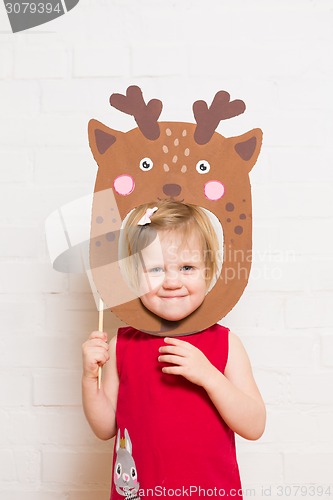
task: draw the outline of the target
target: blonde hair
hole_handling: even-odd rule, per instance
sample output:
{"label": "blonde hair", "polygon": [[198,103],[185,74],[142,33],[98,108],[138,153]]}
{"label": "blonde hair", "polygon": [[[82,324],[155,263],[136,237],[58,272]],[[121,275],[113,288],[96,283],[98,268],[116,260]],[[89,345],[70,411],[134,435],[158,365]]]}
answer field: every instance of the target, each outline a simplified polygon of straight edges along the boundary
{"label": "blonde hair", "polygon": [[[119,242],[119,254],[121,265],[121,269],[127,282],[136,290],[138,289],[138,275],[137,271],[140,264],[140,259],[141,251],[155,240],[157,232],[176,232],[182,236],[182,240],[184,244],[189,240],[190,236],[194,234],[198,235],[202,248],[206,274],[207,288],[211,285],[212,281],[217,278],[217,273],[221,270],[220,253],[220,249],[217,236],[210,218],[205,210],[197,206],[174,201],[162,201],[158,202],[153,202],[141,205],[136,208],[127,216]],[[155,207],[158,209],[150,216],[151,223],[143,225],[137,225],[148,209]]]}

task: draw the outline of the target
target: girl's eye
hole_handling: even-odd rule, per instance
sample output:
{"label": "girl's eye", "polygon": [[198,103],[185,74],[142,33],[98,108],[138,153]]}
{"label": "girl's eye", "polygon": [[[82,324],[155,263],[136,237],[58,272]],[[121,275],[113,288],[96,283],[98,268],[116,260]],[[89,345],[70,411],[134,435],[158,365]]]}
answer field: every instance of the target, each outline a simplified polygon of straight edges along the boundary
{"label": "girl's eye", "polygon": [[184,265],[186,266],[182,266],[181,270],[187,272],[189,272],[193,270],[194,268],[193,266],[189,265]]}
{"label": "girl's eye", "polygon": [[152,169],[153,167],[153,162],[150,158],[146,157],[142,159],[141,158],[140,165],[140,169],[144,171],[148,171]]}
{"label": "girl's eye", "polygon": [[153,277],[156,276],[161,276],[163,274],[164,270],[162,267],[156,267],[152,268],[148,268],[146,272],[148,275]]}
{"label": "girl's eye", "polygon": [[210,169],[210,165],[208,161],[204,160],[200,160],[197,164],[196,167],[197,172],[200,174],[204,174],[208,173]]}

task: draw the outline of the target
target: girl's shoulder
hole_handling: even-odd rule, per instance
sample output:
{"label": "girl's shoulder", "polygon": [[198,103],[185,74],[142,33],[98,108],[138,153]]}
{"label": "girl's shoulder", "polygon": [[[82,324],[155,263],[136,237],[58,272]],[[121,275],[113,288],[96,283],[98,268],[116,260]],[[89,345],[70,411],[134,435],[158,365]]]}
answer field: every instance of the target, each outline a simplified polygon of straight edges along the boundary
{"label": "girl's shoulder", "polygon": [[119,327],[117,331],[117,335],[124,335],[133,333],[137,330],[130,326],[126,326],[122,327]]}
{"label": "girl's shoulder", "polygon": [[243,374],[252,373],[252,369],[249,357],[245,348],[239,336],[233,332],[229,331],[228,340],[229,346],[228,359],[225,370],[225,374],[228,378],[229,376],[234,377],[237,372],[237,376]]}
{"label": "girl's shoulder", "polygon": [[245,348],[243,343],[238,335],[233,332],[229,330],[228,332],[229,352],[229,360],[234,361],[240,361],[240,357],[243,358],[249,359]]}
{"label": "girl's shoulder", "polygon": [[125,327],[120,327],[118,328],[116,336],[120,342],[123,342],[136,336],[139,332],[138,330],[130,326],[123,326]]}

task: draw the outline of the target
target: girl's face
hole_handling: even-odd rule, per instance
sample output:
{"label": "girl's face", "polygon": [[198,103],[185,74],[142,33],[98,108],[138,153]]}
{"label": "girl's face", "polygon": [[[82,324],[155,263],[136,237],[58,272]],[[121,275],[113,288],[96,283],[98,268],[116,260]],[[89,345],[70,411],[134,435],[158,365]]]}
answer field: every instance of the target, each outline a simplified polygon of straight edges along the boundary
{"label": "girl's face", "polygon": [[142,267],[139,271],[140,293],[140,298],[145,307],[158,316],[170,321],[178,321],[188,316],[201,305],[205,297],[207,290],[206,272],[202,246],[199,236],[194,234],[184,243],[182,236],[173,230],[172,232],[159,232],[157,237],[152,244],[142,250]]}

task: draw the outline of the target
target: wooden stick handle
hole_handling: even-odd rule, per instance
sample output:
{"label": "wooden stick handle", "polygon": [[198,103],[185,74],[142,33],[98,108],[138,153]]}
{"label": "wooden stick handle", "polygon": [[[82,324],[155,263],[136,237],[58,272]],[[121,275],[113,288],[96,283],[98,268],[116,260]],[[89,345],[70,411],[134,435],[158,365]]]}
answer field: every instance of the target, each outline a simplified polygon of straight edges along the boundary
{"label": "wooden stick handle", "polygon": [[[99,326],[98,328],[101,333],[103,330],[103,321],[104,305],[103,301],[100,297],[99,302]],[[99,366],[98,371],[98,389],[102,388],[101,387],[102,372],[102,368],[103,367]]]}

